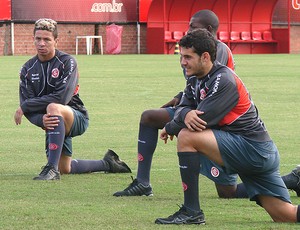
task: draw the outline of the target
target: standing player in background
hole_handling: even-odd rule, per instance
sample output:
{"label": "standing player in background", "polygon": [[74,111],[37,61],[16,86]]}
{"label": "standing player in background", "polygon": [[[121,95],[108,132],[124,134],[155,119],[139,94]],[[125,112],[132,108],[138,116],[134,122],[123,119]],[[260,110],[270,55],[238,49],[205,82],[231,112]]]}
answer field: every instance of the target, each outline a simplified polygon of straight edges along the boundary
{"label": "standing player in background", "polygon": [[77,63],[73,57],[56,49],[58,38],[57,23],[51,19],[40,19],[35,22],[34,32],[34,43],[38,54],[32,58],[23,65],[20,74],[20,85],[19,89],[20,99],[20,107],[15,111],[14,119],[16,124],[20,126],[23,114],[33,124],[45,130],[46,134],[46,153],[48,161],[40,173],[34,180],[55,180],[60,179],[60,174],[97,172],[102,171],[116,173],[124,173],[131,172],[130,168],[122,161],[121,161],[116,153],[109,149],[102,160],[72,160],[72,137],[83,134],[87,128],[89,123],[88,113],[82,101],[79,96],[78,74]]}
{"label": "standing player in background", "polygon": [[[140,121],[138,141],[138,165],[137,176],[129,186],[122,191],[114,193],[114,196],[152,196],[153,194],[152,188],[150,182],[150,173],[153,155],[156,148],[158,137],[158,130],[163,128],[167,123],[173,119],[177,106],[182,96],[182,91],[168,103],[167,103],[158,109],[147,110],[142,113]],[[224,198],[247,198],[248,195],[243,184],[237,184],[237,175],[229,175],[219,166],[202,155],[202,157],[200,173],[206,176],[213,181],[214,181],[219,197]],[[219,21],[217,15],[213,12],[209,10],[200,10],[191,17],[189,25],[189,31],[199,28],[203,28],[206,29],[216,37],[216,35],[219,25]],[[216,60],[234,70],[235,63],[231,51],[227,45],[220,41],[217,41],[217,51]],[[300,169],[296,168],[291,174],[285,176],[285,181],[289,189],[294,189],[300,196]]]}

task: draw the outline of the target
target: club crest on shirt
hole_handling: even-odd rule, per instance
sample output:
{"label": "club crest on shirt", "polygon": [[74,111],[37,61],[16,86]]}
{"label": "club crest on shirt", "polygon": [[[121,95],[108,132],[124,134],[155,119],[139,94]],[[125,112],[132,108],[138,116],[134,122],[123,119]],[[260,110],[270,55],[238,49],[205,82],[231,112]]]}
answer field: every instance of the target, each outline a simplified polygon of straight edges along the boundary
{"label": "club crest on shirt", "polygon": [[59,72],[58,68],[54,68],[53,70],[52,68],[52,75],[50,75],[54,78],[57,78],[59,76]]}
{"label": "club crest on shirt", "polygon": [[220,173],[218,168],[214,167],[212,167],[211,170],[211,175],[214,177],[218,177]]}
{"label": "club crest on shirt", "polygon": [[206,97],[207,93],[206,93],[205,89],[201,89],[200,92],[200,99],[202,100]]}

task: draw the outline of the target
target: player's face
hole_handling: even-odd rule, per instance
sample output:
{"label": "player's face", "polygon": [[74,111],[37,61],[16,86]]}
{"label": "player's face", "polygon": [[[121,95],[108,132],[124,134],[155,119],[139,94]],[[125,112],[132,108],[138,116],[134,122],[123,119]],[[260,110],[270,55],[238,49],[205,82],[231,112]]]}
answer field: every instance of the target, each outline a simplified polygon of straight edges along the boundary
{"label": "player's face", "polygon": [[201,24],[199,19],[193,17],[190,19],[189,26],[189,30],[187,31],[192,31],[196,29],[205,29],[205,26],[202,24]]}
{"label": "player's face", "polygon": [[34,42],[38,55],[38,56],[41,61],[45,61],[49,60],[54,57],[55,53],[55,49],[57,44],[57,39],[55,39],[52,33],[52,32],[45,30],[37,30],[35,33],[34,38]]}
{"label": "player's face", "polygon": [[198,17],[199,18],[195,17],[192,17],[190,20],[189,24],[189,28],[188,30],[189,32],[194,30],[197,29],[206,29],[214,35],[215,35],[215,31],[213,29],[211,25],[206,25],[206,26],[202,24],[203,19]]}
{"label": "player's face", "polygon": [[207,52],[203,53],[200,57],[197,53],[196,54],[192,48],[187,48],[181,47],[180,53],[181,55],[181,65],[185,68],[187,77],[196,76],[197,78],[201,78],[205,76],[208,72],[210,70],[211,66],[207,66],[208,62],[207,57],[208,53]]}

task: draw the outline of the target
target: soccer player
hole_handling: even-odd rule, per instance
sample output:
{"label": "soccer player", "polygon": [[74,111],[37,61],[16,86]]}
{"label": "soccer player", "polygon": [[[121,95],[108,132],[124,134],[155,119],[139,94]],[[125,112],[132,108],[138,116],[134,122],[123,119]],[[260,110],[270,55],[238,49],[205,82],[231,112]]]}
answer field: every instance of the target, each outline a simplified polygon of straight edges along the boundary
{"label": "soccer player", "polygon": [[[153,194],[152,187],[150,183],[150,174],[153,155],[157,144],[158,136],[158,130],[163,128],[167,122],[171,121],[174,115],[183,92],[180,93],[167,103],[158,109],[147,110],[142,113],[140,121],[138,141],[138,165],[137,176],[129,186],[122,191],[115,192],[113,196],[152,196]],[[210,179],[215,182],[216,190],[220,198],[247,198],[248,195],[243,184],[237,184],[237,175],[229,175],[219,166],[202,155],[200,173],[206,176]],[[200,10],[193,15],[190,20],[189,27],[189,31],[199,28],[204,28],[211,32],[215,37],[219,26],[219,21],[217,15],[213,12],[209,10]],[[228,46],[220,41],[217,41],[217,49],[216,60],[234,70],[234,61],[233,56]],[[285,177],[290,189],[294,189],[300,196],[300,188],[299,184],[300,178],[300,167],[299,170],[293,170],[293,172]]]}
{"label": "soccer player", "polygon": [[[200,207],[199,192],[199,166],[201,162],[200,155],[204,155],[224,168],[227,173],[238,173],[246,188],[250,199],[264,208],[275,222],[300,222],[300,206],[292,205],[288,191],[279,173],[279,154],[276,146],[269,135],[254,103],[244,84],[232,70],[225,66],[215,62],[217,46],[214,36],[204,29],[198,29],[190,32],[179,41],[180,48],[181,64],[186,68],[186,73],[189,78],[184,93],[173,120],[164,127],[160,134],[160,138],[166,142],[175,135],[177,136],[177,152],[184,196],[184,203],[178,211],[166,218],[159,218],[154,221],[158,224],[205,224],[204,214]],[[203,121],[207,122],[206,127],[202,128]]]}
{"label": "soccer player", "polygon": [[34,180],[55,180],[60,179],[60,174],[96,172],[101,171],[116,173],[124,173],[131,172],[130,168],[122,161],[114,151],[108,150],[103,159],[97,160],[72,160],[72,137],[83,134],[87,128],[89,123],[89,118],[87,110],[79,96],[78,74],[77,63],[73,57],[56,49],[58,39],[57,22],[51,19],[40,19],[35,22],[33,34],[34,34],[34,44],[38,54],[26,62],[23,66],[20,72],[20,84],[19,88],[20,104],[19,108],[15,112],[14,118],[16,125],[20,125],[23,115],[33,124],[45,130],[46,134],[46,153],[48,161],[40,173]]}

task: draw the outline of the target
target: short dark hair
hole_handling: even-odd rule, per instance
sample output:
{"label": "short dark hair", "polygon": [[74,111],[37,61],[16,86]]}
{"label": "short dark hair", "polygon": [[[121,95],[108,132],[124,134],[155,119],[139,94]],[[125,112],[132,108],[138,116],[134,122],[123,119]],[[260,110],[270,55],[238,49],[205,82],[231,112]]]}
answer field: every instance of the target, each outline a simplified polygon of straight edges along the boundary
{"label": "short dark hair", "polygon": [[51,19],[45,18],[41,18],[35,22],[34,33],[34,35],[37,30],[45,30],[51,32],[52,32],[53,35],[55,39],[58,37],[57,22]]}
{"label": "short dark hair", "polygon": [[213,35],[207,30],[205,29],[196,29],[192,31],[189,31],[179,42],[179,46],[186,48],[193,48],[196,54],[197,53],[200,57],[204,52],[208,52],[210,54],[211,60],[213,63],[215,61],[216,57],[217,46],[217,42]]}
{"label": "short dark hair", "polygon": [[213,11],[206,9],[202,10],[201,10],[195,13],[192,17],[193,18],[204,26],[204,28],[208,29],[210,26],[210,30],[209,31],[215,34],[216,34],[219,26],[219,21],[218,17]]}

